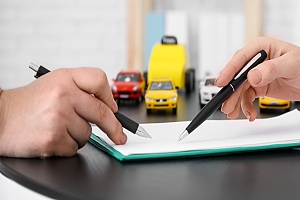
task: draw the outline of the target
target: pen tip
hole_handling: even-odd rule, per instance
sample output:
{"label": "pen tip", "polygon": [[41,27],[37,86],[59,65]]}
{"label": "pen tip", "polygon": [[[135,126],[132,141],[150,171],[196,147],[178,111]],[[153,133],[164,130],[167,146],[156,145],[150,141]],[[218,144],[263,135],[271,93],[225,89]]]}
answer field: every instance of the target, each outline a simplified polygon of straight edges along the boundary
{"label": "pen tip", "polygon": [[136,132],[136,134],[142,137],[148,138],[152,138],[143,127],[139,126],[138,127],[138,128]]}
{"label": "pen tip", "polygon": [[189,135],[188,131],[186,130],[179,136],[178,141],[178,142],[182,140]]}

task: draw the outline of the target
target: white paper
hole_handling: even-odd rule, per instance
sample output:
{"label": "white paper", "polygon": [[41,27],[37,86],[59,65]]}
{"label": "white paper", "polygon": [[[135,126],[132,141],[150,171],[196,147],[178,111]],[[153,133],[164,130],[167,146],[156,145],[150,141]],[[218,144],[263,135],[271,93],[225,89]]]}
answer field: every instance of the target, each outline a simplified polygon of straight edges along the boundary
{"label": "white paper", "polygon": [[178,138],[190,122],[191,121],[177,122],[158,123],[140,124],[152,137],[152,139],[141,137],[133,134],[125,129],[124,130],[128,137],[128,142],[124,145],[116,145],[96,126],[93,127],[93,133],[103,139],[115,149],[124,155],[137,154],[165,153],[198,150],[221,149],[227,148],[250,147],[278,144],[300,143],[300,112],[296,109],[276,117],[263,119],[256,119],[253,123],[245,119],[239,120],[208,120],[206,121],[183,140],[178,142]]}

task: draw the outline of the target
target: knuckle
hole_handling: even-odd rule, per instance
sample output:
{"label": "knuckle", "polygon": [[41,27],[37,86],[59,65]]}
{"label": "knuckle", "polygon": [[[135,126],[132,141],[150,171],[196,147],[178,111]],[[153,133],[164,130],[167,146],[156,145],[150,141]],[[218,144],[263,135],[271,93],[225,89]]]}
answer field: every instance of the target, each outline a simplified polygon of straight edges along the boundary
{"label": "knuckle", "polygon": [[73,156],[77,153],[78,149],[78,145],[74,143],[73,145],[68,146],[68,150],[66,152],[62,152],[59,156],[64,156],[68,157]]}
{"label": "knuckle", "polygon": [[99,124],[109,113],[108,114],[108,109],[105,105],[105,104],[100,101],[99,102],[97,108],[98,118],[99,122],[98,120]]}
{"label": "knuckle", "polygon": [[55,151],[55,147],[57,147],[58,141],[57,137],[55,136],[57,135],[52,133],[54,132],[49,132],[45,137],[44,135],[44,139],[43,139],[40,144],[41,146],[41,156],[44,157],[48,157],[53,156]]}
{"label": "knuckle", "polygon": [[270,60],[267,62],[262,63],[265,65],[264,69],[265,68],[267,74],[272,75],[270,76],[276,75],[277,71],[276,73],[276,67],[273,61],[271,60]]}
{"label": "knuckle", "polygon": [[83,147],[88,141],[92,132],[92,128],[89,124],[88,127],[87,125],[85,129],[87,129],[83,131],[83,137],[81,143],[79,144],[79,148]]}
{"label": "knuckle", "polygon": [[97,84],[98,82],[100,87],[101,86],[107,82],[107,75],[104,73],[105,72],[100,69],[99,70],[99,74],[98,72],[97,75],[96,80],[97,78]]}
{"label": "knuckle", "polygon": [[61,87],[58,85],[55,86],[50,88],[49,95],[50,98],[51,96],[51,99],[58,100],[60,100],[66,96],[67,92],[64,88],[65,87]]}

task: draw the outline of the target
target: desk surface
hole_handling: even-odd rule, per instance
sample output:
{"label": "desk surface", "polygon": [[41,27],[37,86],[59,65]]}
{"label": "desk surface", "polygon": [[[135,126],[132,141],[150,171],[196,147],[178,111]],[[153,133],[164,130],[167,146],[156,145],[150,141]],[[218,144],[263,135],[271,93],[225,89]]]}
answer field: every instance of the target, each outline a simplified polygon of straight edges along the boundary
{"label": "desk surface", "polygon": [[132,162],[122,163],[100,151],[89,143],[72,158],[28,159],[0,158],[0,169],[3,174],[30,189],[56,199],[125,199],[136,200],[147,199],[151,200],[156,199],[208,199],[244,199],[300,199],[300,151],[291,150],[238,154],[227,156],[219,156],[174,160],[159,160],[143,162]]}
{"label": "desk surface", "polygon": [[174,160],[161,160],[141,162],[132,162],[122,163],[100,151],[89,143],[72,158],[28,159],[0,158],[0,170],[7,176],[28,188],[56,199],[107,199],[111,200],[120,199],[140,200],[167,199],[223,199],[279,199],[300,199],[300,151],[290,150],[281,151],[261,152],[242,154]]}
{"label": "desk surface", "polygon": [[[50,197],[58,199],[92,199],[111,200],[124,199],[137,200],[170,199],[174,200],[179,199],[226,199],[237,200],[260,199],[300,199],[300,151],[288,150],[248,153],[231,155],[196,158],[144,161],[122,163],[96,148],[92,144],[88,144],[79,150],[77,155],[70,158],[26,159],[8,158],[0,157],[0,170],[5,176],[30,189]],[[181,118],[190,120],[187,116],[194,115],[193,103],[185,103],[192,107],[178,110],[177,116],[170,117],[166,114],[155,114],[143,120],[149,119],[151,123],[158,118],[171,120]],[[135,109],[119,108],[125,115],[136,117],[141,113],[138,109],[143,109],[143,105]],[[184,109],[186,115],[181,117]]]}

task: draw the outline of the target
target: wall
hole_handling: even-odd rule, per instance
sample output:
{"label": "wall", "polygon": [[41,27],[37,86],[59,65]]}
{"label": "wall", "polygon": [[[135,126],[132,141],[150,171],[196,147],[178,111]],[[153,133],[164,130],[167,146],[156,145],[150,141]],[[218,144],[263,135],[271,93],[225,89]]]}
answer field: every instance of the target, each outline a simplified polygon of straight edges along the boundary
{"label": "wall", "polygon": [[284,0],[286,1],[278,0],[264,0],[264,24],[263,29],[264,35],[277,38],[293,43],[300,46],[300,0]]}
{"label": "wall", "polygon": [[[240,44],[235,44],[234,47],[236,50],[230,48],[226,55],[218,56],[211,55],[210,60],[220,61],[213,64],[201,60],[201,47],[202,41],[206,41],[205,48],[208,50],[205,52],[213,52],[213,48],[218,50],[217,42],[225,39],[220,37],[210,41],[202,38],[201,25],[202,29],[207,26],[208,29],[213,30],[213,28],[205,24],[203,25],[204,20],[200,21],[203,15],[208,16],[214,15],[216,19],[218,16],[223,16],[229,20],[231,16],[238,16],[241,18],[237,21],[238,27],[229,27],[230,30],[226,29],[225,34],[227,34],[236,28],[240,31],[241,21],[242,20],[241,16],[244,15],[245,8],[244,1],[240,0],[228,0],[224,1],[220,0],[154,0],[154,10],[160,12],[168,10],[177,10],[186,11],[188,14],[189,50],[191,57],[191,65],[195,67],[197,71],[197,77],[198,79],[206,73],[208,68],[209,70],[218,72],[232,55],[235,51],[239,49]],[[300,1],[296,0],[263,0],[263,35],[273,37],[291,42],[300,45],[300,36],[299,38],[300,28],[299,24],[300,18]],[[210,33],[213,35],[217,35],[220,31],[217,26],[215,32]],[[231,43],[231,38],[227,38],[227,43]],[[216,21],[217,23],[221,21],[223,17],[219,17],[221,19]],[[233,23],[228,23],[228,26],[232,26]],[[224,52],[224,45],[222,45],[223,50]],[[201,70],[205,72],[201,74]],[[206,31],[204,34],[208,35]]]}
{"label": "wall", "polygon": [[[154,0],[154,8],[157,12],[178,10],[186,12],[188,16],[188,47],[189,49],[191,66],[196,69],[196,76],[198,79],[203,78],[204,75],[208,73],[218,73],[219,69],[223,67],[221,63],[225,64],[226,59],[230,58],[234,52],[233,49],[227,49],[224,56],[219,54],[220,51],[224,51],[232,42],[232,37],[224,41],[224,36],[228,35],[228,33],[237,28],[233,27],[226,28],[228,26],[222,24],[224,22],[223,17],[227,18],[228,24],[230,27],[232,24],[231,16],[243,16],[244,10],[244,1],[240,0],[228,0],[224,1],[218,0],[188,0],[184,1],[180,0]],[[210,19],[211,23],[202,24]],[[216,27],[217,23],[222,23],[221,26]],[[243,27],[237,27],[241,30],[243,31]],[[227,29],[222,30],[223,26]],[[207,54],[204,55],[205,51]],[[225,43],[229,45],[224,45]],[[241,44],[240,47],[244,44]]]}
{"label": "wall", "polygon": [[[34,80],[32,71],[28,69],[28,63],[33,62],[44,65],[52,70],[63,67],[94,66],[105,70],[110,80],[121,69],[126,68],[127,58],[127,8],[126,0],[4,0],[0,0],[0,86],[6,89],[21,86],[29,83]],[[188,12],[188,28],[189,50],[191,58],[191,65],[200,69],[199,62],[199,14],[205,12],[226,12],[239,14],[244,12],[244,2],[240,0],[153,0],[155,11],[178,10]],[[300,13],[300,0],[263,0],[264,6],[264,25],[263,29],[264,35],[279,38],[300,45],[299,29]]]}
{"label": "wall", "polygon": [[34,80],[33,76],[34,74],[28,67],[30,62],[43,65],[52,70],[64,67],[70,67],[89,66],[98,67],[105,70],[110,80],[121,69],[126,68],[126,42],[127,38],[126,5],[126,1],[114,0],[48,0],[0,0],[0,86],[5,89],[13,88],[27,84]]}

